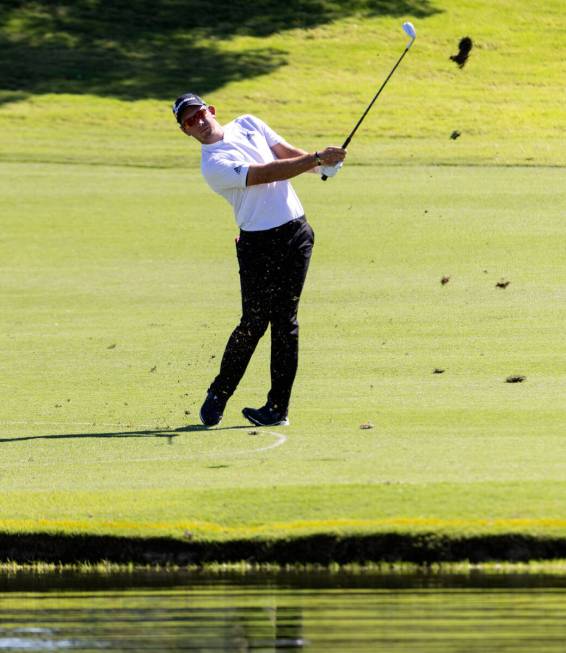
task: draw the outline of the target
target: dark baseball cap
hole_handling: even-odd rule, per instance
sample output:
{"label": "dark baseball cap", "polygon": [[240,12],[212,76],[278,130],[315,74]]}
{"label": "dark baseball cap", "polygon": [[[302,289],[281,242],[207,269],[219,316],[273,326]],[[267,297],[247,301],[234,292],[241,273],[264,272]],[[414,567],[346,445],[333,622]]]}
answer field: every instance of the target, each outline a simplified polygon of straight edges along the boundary
{"label": "dark baseball cap", "polygon": [[174,114],[176,118],[179,123],[184,110],[191,106],[206,106],[206,102],[202,98],[197,95],[193,93],[186,93],[177,98],[177,99],[174,103],[172,109]]}

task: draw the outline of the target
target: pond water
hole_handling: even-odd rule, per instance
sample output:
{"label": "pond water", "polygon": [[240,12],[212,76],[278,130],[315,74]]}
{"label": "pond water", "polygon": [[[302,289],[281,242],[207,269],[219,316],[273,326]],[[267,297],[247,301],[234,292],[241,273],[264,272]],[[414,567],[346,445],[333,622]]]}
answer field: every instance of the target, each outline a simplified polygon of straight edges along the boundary
{"label": "pond water", "polygon": [[276,573],[254,574],[182,572],[156,572],[119,574],[65,573],[50,574],[17,573],[0,575],[0,651],[223,651],[238,652],[323,651],[390,652],[493,653],[531,651],[540,653],[566,650],[566,576],[473,573],[468,575],[348,573]]}

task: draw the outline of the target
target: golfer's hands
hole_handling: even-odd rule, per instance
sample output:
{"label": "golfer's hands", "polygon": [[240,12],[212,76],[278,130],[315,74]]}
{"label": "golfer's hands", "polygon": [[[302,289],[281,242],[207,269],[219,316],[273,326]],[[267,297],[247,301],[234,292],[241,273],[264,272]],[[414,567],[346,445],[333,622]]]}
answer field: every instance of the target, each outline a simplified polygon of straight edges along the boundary
{"label": "golfer's hands", "polygon": [[324,180],[328,178],[336,175],[342,166],[346,155],[346,150],[342,148],[332,146],[326,148],[317,154],[321,162],[320,169],[321,178]]}
{"label": "golfer's hands", "polygon": [[331,146],[326,148],[323,150],[318,152],[318,156],[321,162],[321,167],[334,166],[339,163],[344,161],[346,154],[346,150],[339,147],[335,147]]}
{"label": "golfer's hands", "polygon": [[335,176],[339,171],[343,165],[343,161],[341,161],[333,166],[326,165],[320,167],[321,176],[325,176],[329,178]]}

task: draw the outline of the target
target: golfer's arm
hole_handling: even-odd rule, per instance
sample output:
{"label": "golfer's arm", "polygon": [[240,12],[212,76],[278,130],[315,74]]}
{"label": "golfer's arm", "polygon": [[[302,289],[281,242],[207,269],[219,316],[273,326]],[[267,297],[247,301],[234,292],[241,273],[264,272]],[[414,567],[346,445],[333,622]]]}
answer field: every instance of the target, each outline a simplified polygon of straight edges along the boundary
{"label": "golfer's arm", "polygon": [[295,158],[299,156],[307,154],[306,151],[295,147],[285,142],[280,142],[270,147],[277,159],[282,159]]}
{"label": "golfer's arm", "polygon": [[316,155],[305,153],[300,155],[289,158],[277,159],[266,164],[255,165],[250,165],[248,171],[246,185],[250,186],[289,179],[308,171],[316,165]]}
{"label": "golfer's arm", "polygon": [[[272,152],[273,152],[277,159],[284,159],[297,157],[308,153],[306,151],[295,147],[284,141],[278,143],[271,147]],[[319,166],[315,164],[308,172],[314,173],[318,174],[320,170]]]}

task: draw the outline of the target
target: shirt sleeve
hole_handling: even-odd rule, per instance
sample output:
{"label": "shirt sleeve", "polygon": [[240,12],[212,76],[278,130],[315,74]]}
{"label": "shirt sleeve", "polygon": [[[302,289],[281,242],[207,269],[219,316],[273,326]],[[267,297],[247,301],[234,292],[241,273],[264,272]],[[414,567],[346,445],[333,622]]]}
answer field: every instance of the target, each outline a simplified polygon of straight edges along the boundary
{"label": "shirt sleeve", "polygon": [[263,121],[255,116],[249,115],[248,118],[254,125],[263,135],[267,143],[270,148],[274,145],[278,143],[285,142],[283,138],[270,127]]}
{"label": "shirt sleeve", "polygon": [[208,161],[206,167],[202,171],[207,182],[213,190],[218,191],[226,190],[232,188],[240,189],[246,187],[246,181],[249,167],[249,163],[244,161],[232,161],[225,159],[213,159]]}

